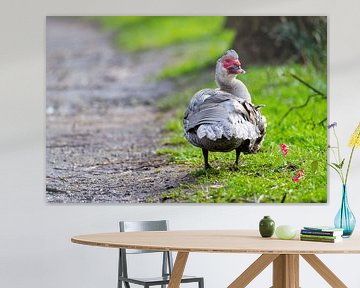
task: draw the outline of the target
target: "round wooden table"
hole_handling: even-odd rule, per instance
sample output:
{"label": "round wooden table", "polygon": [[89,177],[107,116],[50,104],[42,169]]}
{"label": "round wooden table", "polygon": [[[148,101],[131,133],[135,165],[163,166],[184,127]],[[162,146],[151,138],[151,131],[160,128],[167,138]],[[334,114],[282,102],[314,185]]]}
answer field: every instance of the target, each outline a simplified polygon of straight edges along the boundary
{"label": "round wooden table", "polygon": [[236,279],[227,287],[236,288],[245,287],[270,264],[273,263],[273,288],[299,288],[299,254],[333,287],[339,288],[347,287],[315,254],[331,254],[360,253],[360,236],[356,235],[337,243],[308,242],[297,239],[289,240],[282,240],[274,238],[262,238],[256,230],[193,230],[189,231],[167,231],[145,232],[127,232],[103,233],[75,236],[70,241],[79,244],[104,247],[133,249],[167,251],[178,251],[168,288],[178,288],[190,252],[231,253],[263,254],[253,263]]}

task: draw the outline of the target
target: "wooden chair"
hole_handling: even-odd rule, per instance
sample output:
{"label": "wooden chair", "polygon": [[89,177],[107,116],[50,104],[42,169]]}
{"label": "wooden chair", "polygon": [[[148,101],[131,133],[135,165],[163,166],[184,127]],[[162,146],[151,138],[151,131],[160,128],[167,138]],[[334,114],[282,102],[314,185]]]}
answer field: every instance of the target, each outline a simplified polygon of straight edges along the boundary
{"label": "wooden chair", "polygon": [[[122,288],[122,284],[124,283],[125,288],[130,288],[130,283],[140,285],[146,288],[157,285],[165,288],[169,282],[173,266],[173,261],[171,252],[167,251],[166,252],[145,250],[125,249],[119,249],[118,282],[118,288]],[[140,254],[142,253],[163,253],[162,268],[162,273],[160,277],[144,278],[129,277],[127,266],[127,254]],[[158,221],[120,221],[120,232],[147,231],[168,231],[168,220],[160,220]],[[182,277],[181,283],[187,283],[198,282],[198,288],[204,288],[204,281],[203,277],[185,276]]]}

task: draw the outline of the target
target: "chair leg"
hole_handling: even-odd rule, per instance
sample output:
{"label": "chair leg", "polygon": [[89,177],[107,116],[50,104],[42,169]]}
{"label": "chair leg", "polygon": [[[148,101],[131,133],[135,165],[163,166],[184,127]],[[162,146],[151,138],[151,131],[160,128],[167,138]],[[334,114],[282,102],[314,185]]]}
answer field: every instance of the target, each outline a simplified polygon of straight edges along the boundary
{"label": "chair leg", "polygon": [[[163,256],[162,271],[162,275],[163,277],[167,275],[168,265],[170,265],[170,263],[168,263],[168,253],[170,252],[163,252]],[[162,288],[166,288],[166,284],[162,284],[161,287]]]}
{"label": "chair leg", "polygon": [[121,251],[119,248],[119,252],[118,267],[118,283],[117,288],[122,288],[122,282],[119,278],[119,276],[122,276],[122,258]]}
{"label": "chair leg", "polygon": [[198,285],[199,288],[204,288],[204,279],[203,278],[199,280]]}
{"label": "chair leg", "polygon": [[127,282],[119,280],[118,283],[118,288],[122,288],[122,283],[124,283],[124,287],[126,288],[130,288],[130,284]]}

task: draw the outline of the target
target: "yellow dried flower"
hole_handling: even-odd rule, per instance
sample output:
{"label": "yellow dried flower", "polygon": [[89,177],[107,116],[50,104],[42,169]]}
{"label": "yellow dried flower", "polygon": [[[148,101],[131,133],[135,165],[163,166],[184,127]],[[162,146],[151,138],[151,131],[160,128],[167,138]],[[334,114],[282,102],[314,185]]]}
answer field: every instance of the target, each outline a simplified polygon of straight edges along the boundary
{"label": "yellow dried flower", "polygon": [[356,129],[352,135],[349,143],[349,146],[354,147],[360,147],[360,121]]}

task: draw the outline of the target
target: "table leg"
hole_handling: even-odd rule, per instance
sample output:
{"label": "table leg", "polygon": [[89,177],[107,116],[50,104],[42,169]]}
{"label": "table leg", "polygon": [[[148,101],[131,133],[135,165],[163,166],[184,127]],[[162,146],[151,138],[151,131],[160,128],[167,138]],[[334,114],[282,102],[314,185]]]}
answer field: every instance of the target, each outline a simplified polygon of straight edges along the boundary
{"label": "table leg", "polygon": [[243,288],[245,287],[259,274],[271,263],[280,255],[277,254],[263,254],[244,271],[241,275],[228,286],[228,288]]}
{"label": "table leg", "polygon": [[[227,288],[243,288],[245,287],[273,261],[273,286],[270,288],[299,288],[299,255],[295,254],[263,254],[253,263],[234,281]],[[348,288],[315,254],[300,254],[333,288]]]}
{"label": "table leg", "polygon": [[329,269],[316,255],[312,254],[302,254],[301,256],[322,276],[325,281],[327,281],[330,286],[336,288],[346,288],[347,286]]}
{"label": "table leg", "polygon": [[274,260],[273,265],[273,288],[299,288],[299,255],[287,254],[282,254]]}
{"label": "table leg", "polygon": [[178,252],[176,258],[173,269],[168,287],[169,288],[179,288],[187,260],[188,258],[189,252]]}

